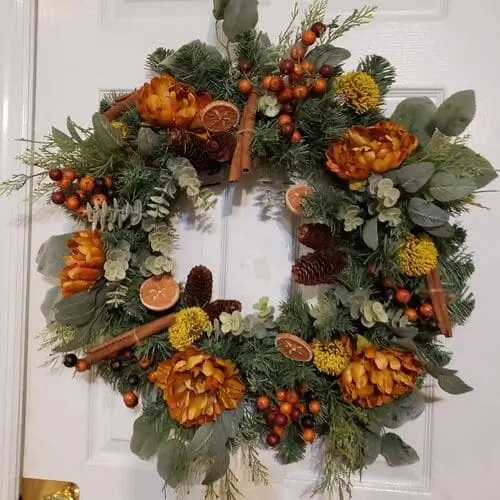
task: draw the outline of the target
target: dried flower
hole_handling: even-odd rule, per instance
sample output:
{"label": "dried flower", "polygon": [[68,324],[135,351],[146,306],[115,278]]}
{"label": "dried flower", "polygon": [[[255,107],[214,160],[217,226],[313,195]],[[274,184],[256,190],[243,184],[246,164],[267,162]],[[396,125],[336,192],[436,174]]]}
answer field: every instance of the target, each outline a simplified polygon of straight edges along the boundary
{"label": "dried flower", "polygon": [[416,277],[424,276],[431,272],[437,265],[437,261],[438,251],[432,239],[429,235],[425,234],[418,236],[408,234],[406,237],[397,254],[397,259],[402,270],[407,276]]}
{"label": "dried flower", "polygon": [[374,79],[367,73],[359,71],[351,71],[338,76],[335,81],[335,91],[346,103],[349,107],[353,108],[356,113],[361,114],[377,107],[380,102],[380,90]]}
{"label": "dried flower", "polygon": [[344,369],[348,366],[352,356],[352,348],[350,340],[347,336],[343,336],[339,339],[329,342],[322,341],[318,339],[314,339],[311,344],[314,356],[313,361],[318,370],[329,375],[336,376],[340,375]]}
{"label": "dried flower", "polygon": [[183,309],[176,314],[176,318],[174,324],[169,328],[168,333],[169,341],[173,347],[179,350],[191,345],[203,335],[206,330],[210,327],[210,323],[208,315],[199,307],[192,307]]}

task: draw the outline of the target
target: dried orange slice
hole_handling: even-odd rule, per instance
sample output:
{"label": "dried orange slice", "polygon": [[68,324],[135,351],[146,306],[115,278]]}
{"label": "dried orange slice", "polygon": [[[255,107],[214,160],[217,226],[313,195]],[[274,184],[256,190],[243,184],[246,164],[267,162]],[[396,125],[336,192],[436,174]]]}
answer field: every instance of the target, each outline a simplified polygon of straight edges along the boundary
{"label": "dried orange slice", "polygon": [[289,211],[296,215],[301,215],[301,211],[302,197],[312,194],[312,190],[309,186],[305,185],[298,185],[290,187],[286,192],[285,197],[285,202],[287,207]]}
{"label": "dried orange slice", "polygon": [[141,285],[139,293],[140,293],[140,300],[144,306],[153,311],[164,311],[174,306],[178,301],[180,297],[180,287],[174,279],[166,275],[156,277],[155,276],[148,279]]}
{"label": "dried orange slice", "polygon": [[312,349],[306,341],[296,335],[288,333],[278,333],[275,340],[275,345],[279,352],[284,356],[295,361],[302,362],[310,362],[313,358],[313,353]]}
{"label": "dried orange slice", "polygon": [[208,131],[216,133],[226,132],[237,126],[240,120],[240,112],[237,106],[229,102],[228,101],[220,101],[215,101],[207,105],[201,112],[200,117],[202,124]]}

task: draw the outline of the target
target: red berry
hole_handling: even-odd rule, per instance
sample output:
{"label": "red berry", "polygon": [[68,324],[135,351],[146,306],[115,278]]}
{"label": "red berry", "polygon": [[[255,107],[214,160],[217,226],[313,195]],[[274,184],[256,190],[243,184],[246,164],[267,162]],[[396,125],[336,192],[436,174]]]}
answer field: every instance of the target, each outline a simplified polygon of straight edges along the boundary
{"label": "red berry", "polygon": [[326,78],[329,78],[333,76],[334,72],[334,70],[332,66],[328,64],[324,64],[326,65],[322,65],[319,70],[320,75]]}
{"label": "red berry", "polygon": [[302,413],[300,409],[298,408],[294,408],[290,416],[292,421],[296,422],[301,420],[302,416]]}
{"label": "red berry", "polygon": [[61,180],[63,176],[63,174],[61,170],[57,168],[54,168],[49,170],[49,174],[48,174],[50,179],[55,182]]}
{"label": "red berry", "polygon": [[57,205],[61,205],[65,203],[66,199],[66,197],[64,193],[60,191],[56,191],[52,193],[51,198],[52,203],[56,204]]}
{"label": "red berry", "polygon": [[293,405],[297,404],[299,401],[299,397],[297,392],[292,390],[288,392],[286,400],[289,403]]}
{"label": "red berry", "polygon": [[284,59],[280,64],[280,69],[283,73],[288,74],[293,72],[294,71],[295,63],[292,59]]}
{"label": "red berry", "polygon": [[253,89],[253,85],[252,84],[249,80],[245,79],[239,81],[238,86],[238,91],[243,94],[246,95],[251,93]]}
{"label": "red berry", "polygon": [[74,169],[70,168],[63,170],[63,179],[68,180],[71,182],[73,182],[77,177],[77,173]]}
{"label": "red berry", "polygon": [[263,411],[269,408],[270,402],[269,398],[267,396],[263,395],[257,398],[257,402],[256,403],[259,410]]}
{"label": "red berry", "polygon": [[303,44],[307,46],[313,45],[318,37],[314,31],[310,30],[303,33],[301,39]]}
{"label": "red berry", "polygon": [[304,48],[300,46],[293,46],[290,53],[292,59],[296,61],[300,60],[304,57],[306,52]]}
{"label": "red berry", "polygon": [[238,65],[239,69],[242,73],[245,73],[250,71],[252,67],[251,61],[247,60],[242,60],[244,61],[240,61]]}
{"label": "red berry", "polygon": [[291,142],[297,144],[301,142],[302,138],[302,134],[298,130],[294,130],[296,131],[292,134],[291,141]]}
{"label": "red berry", "polygon": [[[289,103],[286,103],[282,105],[282,112],[290,115],[293,114],[294,110],[294,108],[293,104]],[[293,89],[292,92],[293,94]]]}
{"label": "red berry", "polygon": [[283,91],[284,87],[285,87],[283,79],[279,76],[273,76],[270,82],[269,86],[269,90],[274,93],[278,94]]}
{"label": "red berry", "polygon": [[279,426],[284,427],[288,424],[288,417],[285,415],[281,413],[278,413],[275,418],[274,421],[275,424]]}
{"label": "red berry", "polygon": [[285,123],[280,127],[281,129],[282,134],[286,137],[292,137],[295,131],[295,125],[292,123]]}
{"label": "red berry", "polygon": [[402,304],[407,304],[411,299],[411,292],[405,289],[400,288],[396,290],[396,294],[395,296],[397,301]]}
{"label": "red berry", "polygon": [[131,361],[135,359],[135,355],[133,351],[130,349],[125,349],[122,353],[122,355],[123,359],[127,361]]}
{"label": "red berry", "polygon": [[414,308],[406,308],[403,313],[408,319],[408,320],[413,322],[418,320],[418,314],[417,312]]}
{"label": "red berry", "polygon": [[421,305],[419,309],[420,314],[424,317],[431,317],[434,315],[434,311],[432,305],[429,303],[425,303]]}
{"label": "red berry", "polygon": [[320,402],[316,400],[312,400],[309,404],[308,406],[309,410],[313,415],[318,414],[321,412],[321,404]]}
{"label": "red berry", "polygon": [[278,389],[276,392],[276,399],[281,402],[285,401],[286,400],[287,392],[283,389]]}
{"label": "red berry", "polygon": [[311,31],[313,31],[318,37],[322,35],[322,33],[326,30],[326,26],[324,23],[320,22],[315,22],[311,27]]}
{"label": "red berry", "polygon": [[272,408],[267,415],[267,421],[270,426],[274,425],[275,423],[276,417],[278,416],[279,412],[280,411],[276,408]]}
{"label": "red berry", "polygon": [[74,211],[75,211],[80,208],[81,204],[81,200],[79,196],[77,195],[71,195],[73,196],[69,196],[66,200],[66,206],[69,210]]}
{"label": "red berry", "polygon": [[123,400],[126,406],[130,408],[133,408],[137,406],[138,402],[138,398],[136,394],[132,391],[127,391],[123,396]]}
{"label": "red berry", "polygon": [[273,432],[271,432],[267,437],[266,441],[267,443],[270,447],[274,447],[278,445],[280,441],[280,436],[277,434]]}

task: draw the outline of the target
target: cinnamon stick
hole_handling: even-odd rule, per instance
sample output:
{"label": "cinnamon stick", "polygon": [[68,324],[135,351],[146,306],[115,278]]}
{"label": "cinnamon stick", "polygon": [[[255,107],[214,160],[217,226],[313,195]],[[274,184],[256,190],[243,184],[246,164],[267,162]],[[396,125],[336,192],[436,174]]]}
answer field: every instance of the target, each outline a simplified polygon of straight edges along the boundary
{"label": "cinnamon stick", "polygon": [[442,334],[443,334],[447,337],[452,337],[452,329],[451,320],[449,314],[446,295],[443,289],[439,268],[438,266],[430,272],[426,277],[426,283],[430,299],[439,328]]}
{"label": "cinnamon stick", "polygon": [[104,114],[110,121],[114,120],[122,114],[130,107],[135,104],[139,93],[139,89],[128,94],[125,94],[117,98],[114,103]]}
{"label": "cinnamon stick", "polygon": [[95,364],[103,360],[119,351],[132,346],[144,339],[153,335],[164,329],[169,327],[175,322],[175,314],[170,314],[146,324],[132,329],[114,338],[92,347],[87,352],[87,356],[84,358],[88,365]]}
{"label": "cinnamon stick", "polygon": [[241,168],[242,173],[246,173],[252,170],[252,164],[251,145],[255,127],[256,111],[258,96],[257,92],[253,91],[249,97],[246,105],[247,115],[245,120],[244,127],[241,132],[242,137],[242,145]]}
{"label": "cinnamon stick", "polygon": [[234,151],[232,160],[229,172],[229,182],[236,182],[240,180],[241,176],[241,169],[242,147],[242,143],[243,137],[242,132],[244,129],[247,118],[248,112],[247,114],[248,109],[245,104],[240,122],[239,130],[236,135],[236,146]]}

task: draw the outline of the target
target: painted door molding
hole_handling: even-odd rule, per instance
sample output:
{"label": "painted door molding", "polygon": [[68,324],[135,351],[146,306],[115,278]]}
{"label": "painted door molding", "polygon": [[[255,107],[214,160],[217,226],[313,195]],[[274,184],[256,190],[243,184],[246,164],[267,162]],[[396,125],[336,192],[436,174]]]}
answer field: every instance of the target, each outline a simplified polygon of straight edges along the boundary
{"label": "painted door molding", "polygon": [[[0,356],[0,471],[0,499],[13,500],[19,497],[20,481],[22,462],[24,413],[25,347],[27,335],[27,315],[30,261],[30,206],[24,201],[29,191],[27,187],[7,198],[0,199],[0,228],[2,232],[0,250],[0,337],[1,341]],[[6,179],[23,169],[16,160],[16,156],[27,147],[15,138],[31,138],[32,134],[35,94],[34,90],[36,62],[36,12],[37,4],[36,0],[1,0],[0,5],[0,178]]]}

